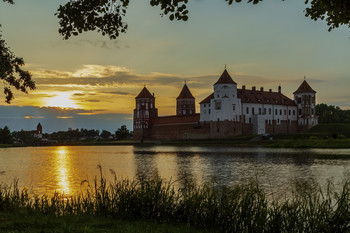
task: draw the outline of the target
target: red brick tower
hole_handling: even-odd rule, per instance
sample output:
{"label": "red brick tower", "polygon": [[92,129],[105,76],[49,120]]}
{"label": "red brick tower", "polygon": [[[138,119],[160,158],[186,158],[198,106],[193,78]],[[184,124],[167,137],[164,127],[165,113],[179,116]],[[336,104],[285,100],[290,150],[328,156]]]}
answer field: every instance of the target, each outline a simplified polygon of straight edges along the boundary
{"label": "red brick tower", "polygon": [[158,110],[155,106],[155,99],[154,94],[152,95],[145,86],[136,98],[135,97],[136,103],[136,107],[134,110],[134,120],[133,125],[134,139],[139,140],[148,139],[149,130],[151,127],[151,120],[154,118],[158,117]]}
{"label": "red brick tower", "polygon": [[195,113],[195,98],[191,93],[185,82],[182,90],[177,98],[177,106],[176,115],[180,116],[189,115],[194,115]]}

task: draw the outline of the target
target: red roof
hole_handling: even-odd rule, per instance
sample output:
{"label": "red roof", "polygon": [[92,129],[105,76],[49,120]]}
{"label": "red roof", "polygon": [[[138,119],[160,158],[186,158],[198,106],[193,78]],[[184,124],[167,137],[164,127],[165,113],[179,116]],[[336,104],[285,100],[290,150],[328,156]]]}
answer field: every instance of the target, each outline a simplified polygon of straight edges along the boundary
{"label": "red roof", "polygon": [[[250,103],[271,104],[286,105],[295,106],[295,102],[281,93],[277,92],[262,91],[254,90],[256,91],[244,89],[237,89],[237,94],[239,99],[240,98],[242,103]],[[214,98],[214,93],[213,93],[203,100],[200,104],[205,103],[210,103],[210,100]]]}
{"label": "red roof", "polygon": [[314,91],[306,81],[307,80],[304,80],[297,90],[292,94],[301,93],[316,93],[316,91]]}
{"label": "red roof", "polygon": [[205,103],[210,103],[210,100],[214,98],[214,93],[211,94],[203,100],[200,102],[200,104]]}
{"label": "red roof", "polygon": [[176,98],[179,99],[195,99],[195,96],[194,98],[186,84],[184,84],[183,88],[178,97]]}
{"label": "red roof", "polygon": [[142,98],[149,98],[154,99],[155,97],[150,93],[146,87],[144,87],[139,94],[135,99]]}
{"label": "red roof", "polygon": [[217,82],[213,85],[220,84],[236,84],[232,79],[230,75],[229,74],[226,69],[224,71]]}

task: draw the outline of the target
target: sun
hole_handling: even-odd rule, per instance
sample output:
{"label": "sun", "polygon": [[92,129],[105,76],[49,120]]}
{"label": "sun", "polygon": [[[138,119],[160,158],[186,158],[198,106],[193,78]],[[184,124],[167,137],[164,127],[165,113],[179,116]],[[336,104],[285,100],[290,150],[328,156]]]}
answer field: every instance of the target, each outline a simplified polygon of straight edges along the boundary
{"label": "sun", "polygon": [[50,107],[69,108],[77,108],[79,107],[74,100],[71,99],[71,93],[61,92],[59,94],[58,92],[55,96],[51,97],[48,98],[45,105],[44,106]]}

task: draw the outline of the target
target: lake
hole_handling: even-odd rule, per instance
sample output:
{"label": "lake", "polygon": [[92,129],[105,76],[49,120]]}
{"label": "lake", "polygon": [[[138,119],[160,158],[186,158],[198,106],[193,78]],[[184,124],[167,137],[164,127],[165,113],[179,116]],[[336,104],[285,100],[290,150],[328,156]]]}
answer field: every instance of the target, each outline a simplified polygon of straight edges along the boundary
{"label": "lake", "polygon": [[101,165],[104,176],[109,180],[113,179],[111,169],[115,172],[118,178],[135,178],[139,175],[151,176],[156,174],[168,180],[174,181],[179,185],[184,178],[190,178],[199,184],[206,182],[213,182],[217,185],[232,185],[245,183],[255,178],[268,194],[282,194],[289,191],[299,182],[305,182],[311,184],[318,183],[324,186],[330,178],[339,189],[344,179],[350,177],[350,149],[310,149],[306,150],[289,149],[252,148],[189,146],[183,147],[171,146],[58,146],[51,147],[0,148],[0,183],[11,184],[17,177],[20,187],[26,187],[38,194],[51,194],[56,191],[70,195],[79,192],[84,188],[80,185],[84,179],[91,181],[100,173],[96,166]]}

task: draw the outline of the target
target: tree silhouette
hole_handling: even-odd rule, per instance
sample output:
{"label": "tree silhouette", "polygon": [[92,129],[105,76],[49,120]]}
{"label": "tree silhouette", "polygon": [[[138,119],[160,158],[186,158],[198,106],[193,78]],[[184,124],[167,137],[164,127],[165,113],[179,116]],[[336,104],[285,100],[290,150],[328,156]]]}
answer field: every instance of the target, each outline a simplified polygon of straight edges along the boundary
{"label": "tree silhouette", "polygon": [[2,38],[1,31],[0,33],[0,79],[3,81],[5,98],[7,103],[10,103],[14,96],[11,87],[13,87],[17,90],[27,93],[28,89],[33,90],[35,89],[35,83],[32,79],[31,74],[20,67],[24,65],[24,60],[21,58],[15,56],[6,43]]}
{"label": "tree silhouette", "polygon": [[[97,31],[103,35],[107,35],[111,39],[117,38],[120,34],[127,32],[128,24],[122,19],[125,17],[130,0],[72,0],[65,4],[60,6],[56,14],[60,21],[59,33],[66,39],[73,35],[75,36],[85,31]],[[310,6],[305,8],[305,16],[309,17],[314,20],[326,20],[329,27],[329,31],[342,25],[346,25],[350,27],[350,0],[305,0],[306,5],[310,3]],[[167,15],[170,20],[178,20],[187,21],[189,12],[187,9],[188,0],[149,0],[152,7],[161,7],[161,16]],[[243,0],[225,0],[230,6],[234,3],[241,3]],[[258,4],[264,0],[248,0],[243,2]]]}

